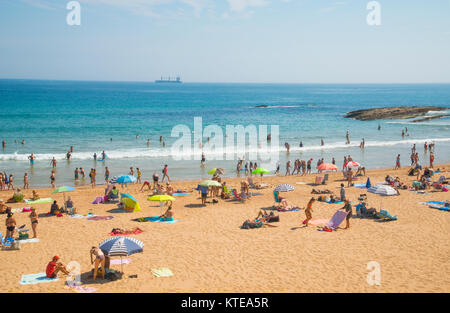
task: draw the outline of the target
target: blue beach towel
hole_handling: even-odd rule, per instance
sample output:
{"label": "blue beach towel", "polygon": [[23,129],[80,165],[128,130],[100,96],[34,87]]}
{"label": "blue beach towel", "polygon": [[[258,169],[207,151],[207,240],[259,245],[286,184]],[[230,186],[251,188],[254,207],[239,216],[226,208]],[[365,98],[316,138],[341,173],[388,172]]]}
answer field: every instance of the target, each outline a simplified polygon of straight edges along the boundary
{"label": "blue beach towel", "polygon": [[172,196],[185,196],[190,195],[190,193],[173,193]]}
{"label": "blue beach towel", "polygon": [[23,285],[34,284],[42,283],[55,282],[59,280],[59,278],[50,278],[46,277],[46,273],[36,273],[38,274],[34,274],[22,275],[22,277],[19,283]]}
{"label": "blue beach towel", "polygon": [[175,223],[179,221],[177,220],[173,220],[173,218],[167,219],[161,218],[157,216],[153,216],[155,217],[145,217],[145,220],[152,222],[170,223]]}
{"label": "blue beach towel", "polygon": [[354,187],[362,189],[367,189],[366,184],[354,184],[353,187]]}

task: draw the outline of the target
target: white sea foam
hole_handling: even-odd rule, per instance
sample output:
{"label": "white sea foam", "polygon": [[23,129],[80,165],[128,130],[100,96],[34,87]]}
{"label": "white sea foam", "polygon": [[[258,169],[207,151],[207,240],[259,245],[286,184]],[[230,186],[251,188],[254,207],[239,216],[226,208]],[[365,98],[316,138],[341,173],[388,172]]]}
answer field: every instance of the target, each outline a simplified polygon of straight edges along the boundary
{"label": "white sea foam", "polygon": [[[173,153],[171,147],[159,149],[138,149],[120,150],[106,151],[107,159],[113,160],[130,159],[140,159],[178,157],[185,156],[186,152],[177,152]],[[450,138],[426,138],[422,139],[414,139],[387,141],[366,141],[365,147],[388,147],[404,145],[420,144],[425,142],[450,142]],[[354,148],[358,148],[360,143],[356,142],[349,144],[335,142],[327,144],[323,146],[317,145],[300,147],[291,145],[290,152],[304,152],[313,151],[330,150]],[[28,158],[29,154],[18,154],[17,152],[13,154],[0,154],[0,161],[11,161],[28,162]],[[64,153],[54,154],[47,153],[43,154],[38,153],[34,155],[38,161],[46,160],[50,161],[54,157],[58,160],[63,160],[67,157]],[[72,155],[72,160],[92,160],[94,152],[74,152]],[[247,153],[264,153],[264,149],[245,147],[247,148],[237,148],[235,152],[237,156],[241,156]],[[209,151],[205,149],[206,156],[220,155],[224,153],[217,151]],[[274,152],[286,152],[286,148],[282,146],[272,148]],[[190,155],[195,156],[192,152]],[[270,149],[270,144],[267,148]]]}

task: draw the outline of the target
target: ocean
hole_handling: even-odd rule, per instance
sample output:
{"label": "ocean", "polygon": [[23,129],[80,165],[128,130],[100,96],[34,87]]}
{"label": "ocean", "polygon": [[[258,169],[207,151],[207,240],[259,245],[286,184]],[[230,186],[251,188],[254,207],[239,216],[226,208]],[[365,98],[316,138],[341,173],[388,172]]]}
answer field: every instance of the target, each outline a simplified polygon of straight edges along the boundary
{"label": "ocean", "polygon": [[[16,183],[20,186],[24,173],[28,171],[31,187],[50,187],[51,157],[58,159],[56,178],[56,185],[74,185],[74,169],[82,166],[87,174],[91,168],[97,168],[97,182],[103,182],[104,167],[108,166],[113,177],[127,174],[131,166],[140,168],[144,179],[150,179],[154,172],[160,174],[164,164],[168,164],[170,179],[201,179],[211,176],[206,173],[210,168],[221,167],[227,171],[226,176],[236,176],[236,160],[214,160],[215,155],[206,153],[206,165],[202,168],[199,160],[177,160],[173,157],[187,156],[186,153],[174,153],[171,148],[178,138],[170,136],[175,125],[184,125],[194,131],[194,117],[201,117],[203,126],[218,125],[225,131],[227,125],[269,125],[279,125],[279,157],[283,174],[286,160],[314,158],[313,165],[319,157],[330,163],[333,156],[341,168],[344,155],[350,155],[367,168],[381,168],[394,167],[396,154],[401,154],[402,165],[408,165],[411,148],[415,142],[422,165],[428,164],[428,158],[423,149],[424,142],[435,142],[435,163],[450,162],[450,117],[416,123],[406,120],[359,121],[344,118],[345,113],[354,110],[390,106],[443,106],[449,108],[445,113],[450,112],[450,84],[344,84],[244,84],[200,83],[164,84],[137,82],[94,82],[26,80],[0,80],[0,140],[6,140],[6,147],[0,151],[0,171],[14,174]],[[103,150],[108,154],[105,162],[94,161],[93,154],[100,155]],[[38,157],[32,167],[27,158],[32,152]],[[71,161],[64,159],[71,145],[74,149]],[[240,144],[236,157],[245,153],[246,146]],[[351,145],[345,145],[345,135],[349,130]],[[291,145],[291,152],[287,154],[284,147],[285,141]],[[358,148],[363,137],[366,143],[366,149]],[[408,127],[408,136],[402,138],[401,131]],[[207,145],[208,141],[205,135],[202,144]],[[159,140],[162,135],[165,147]],[[430,111],[428,115],[438,114]],[[299,148],[300,140],[304,146]],[[323,137],[324,147],[320,142]]]}

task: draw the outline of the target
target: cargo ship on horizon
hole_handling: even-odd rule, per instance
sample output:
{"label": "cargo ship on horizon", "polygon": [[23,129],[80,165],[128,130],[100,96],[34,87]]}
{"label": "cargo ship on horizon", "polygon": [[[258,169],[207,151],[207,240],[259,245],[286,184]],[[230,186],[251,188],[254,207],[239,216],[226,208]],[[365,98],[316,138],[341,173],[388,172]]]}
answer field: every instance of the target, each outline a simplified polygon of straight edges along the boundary
{"label": "cargo ship on horizon", "polygon": [[175,79],[171,79],[170,75],[166,80],[162,75],[160,80],[155,80],[155,83],[182,83],[181,79],[178,75]]}

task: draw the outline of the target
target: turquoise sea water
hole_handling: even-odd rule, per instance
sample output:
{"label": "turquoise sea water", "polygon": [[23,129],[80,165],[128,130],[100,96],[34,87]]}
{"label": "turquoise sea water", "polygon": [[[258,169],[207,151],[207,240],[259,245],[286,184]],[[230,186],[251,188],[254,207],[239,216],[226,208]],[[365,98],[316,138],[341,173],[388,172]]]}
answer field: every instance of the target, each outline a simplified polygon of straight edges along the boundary
{"label": "turquoise sea water", "polygon": [[[286,159],[324,158],[328,163],[333,155],[340,167],[344,155],[350,155],[368,168],[395,166],[395,155],[401,153],[403,165],[409,164],[409,155],[412,144],[416,143],[423,165],[429,161],[423,150],[424,141],[436,141],[436,163],[450,162],[450,119],[446,118],[417,123],[407,120],[359,121],[342,118],[346,112],[359,109],[389,106],[438,105],[450,108],[450,84],[396,85],[253,84],[198,84],[194,83],[170,84],[114,82],[92,82],[0,80],[0,140],[6,140],[6,148],[0,151],[0,170],[15,174],[17,183],[22,182],[23,172],[28,172],[32,186],[49,186],[52,156],[58,159],[56,185],[73,184],[74,167],[83,167],[87,173],[90,168],[97,167],[98,181],[102,181],[104,167],[109,166],[112,176],[127,174],[130,166],[142,168],[143,178],[150,178],[155,171],[160,173],[163,165],[168,163],[171,179],[195,179],[208,176],[206,170],[220,166],[227,170],[227,175],[234,176],[236,161],[211,160],[207,153],[207,164],[203,170],[198,160],[174,161],[171,146],[178,139],[171,137],[172,127],[183,123],[193,129],[194,117],[202,117],[203,127],[215,123],[225,129],[225,125],[280,125],[280,158],[282,172]],[[92,155],[96,152],[99,156],[104,149],[108,157],[106,162],[94,162]],[[75,149],[70,161],[65,160],[65,155],[71,145]],[[38,157],[32,168],[27,158],[32,152]],[[348,129],[351,137],[351,145],[345,145],[345,134]],[[291,152],[288,156],[284,149],[284,142],[290,142]],[[358,145],[363,137],[367,147],[362,151]],[[409,136],[402,138],[401,131],[407,126]],[[163,136],[166,148],[159,141],[159,136]],[[324,138],[325,146],[320,146],[320,139]],[[268,108],[255,108],[259,105],[268,105]],[[301,140],[305,148],[298,148]],[[243,153],[245,147],[237,147]],[[379,123],[382,131],[376,130]],[[147,148],[147,138],[151,144]]]}

